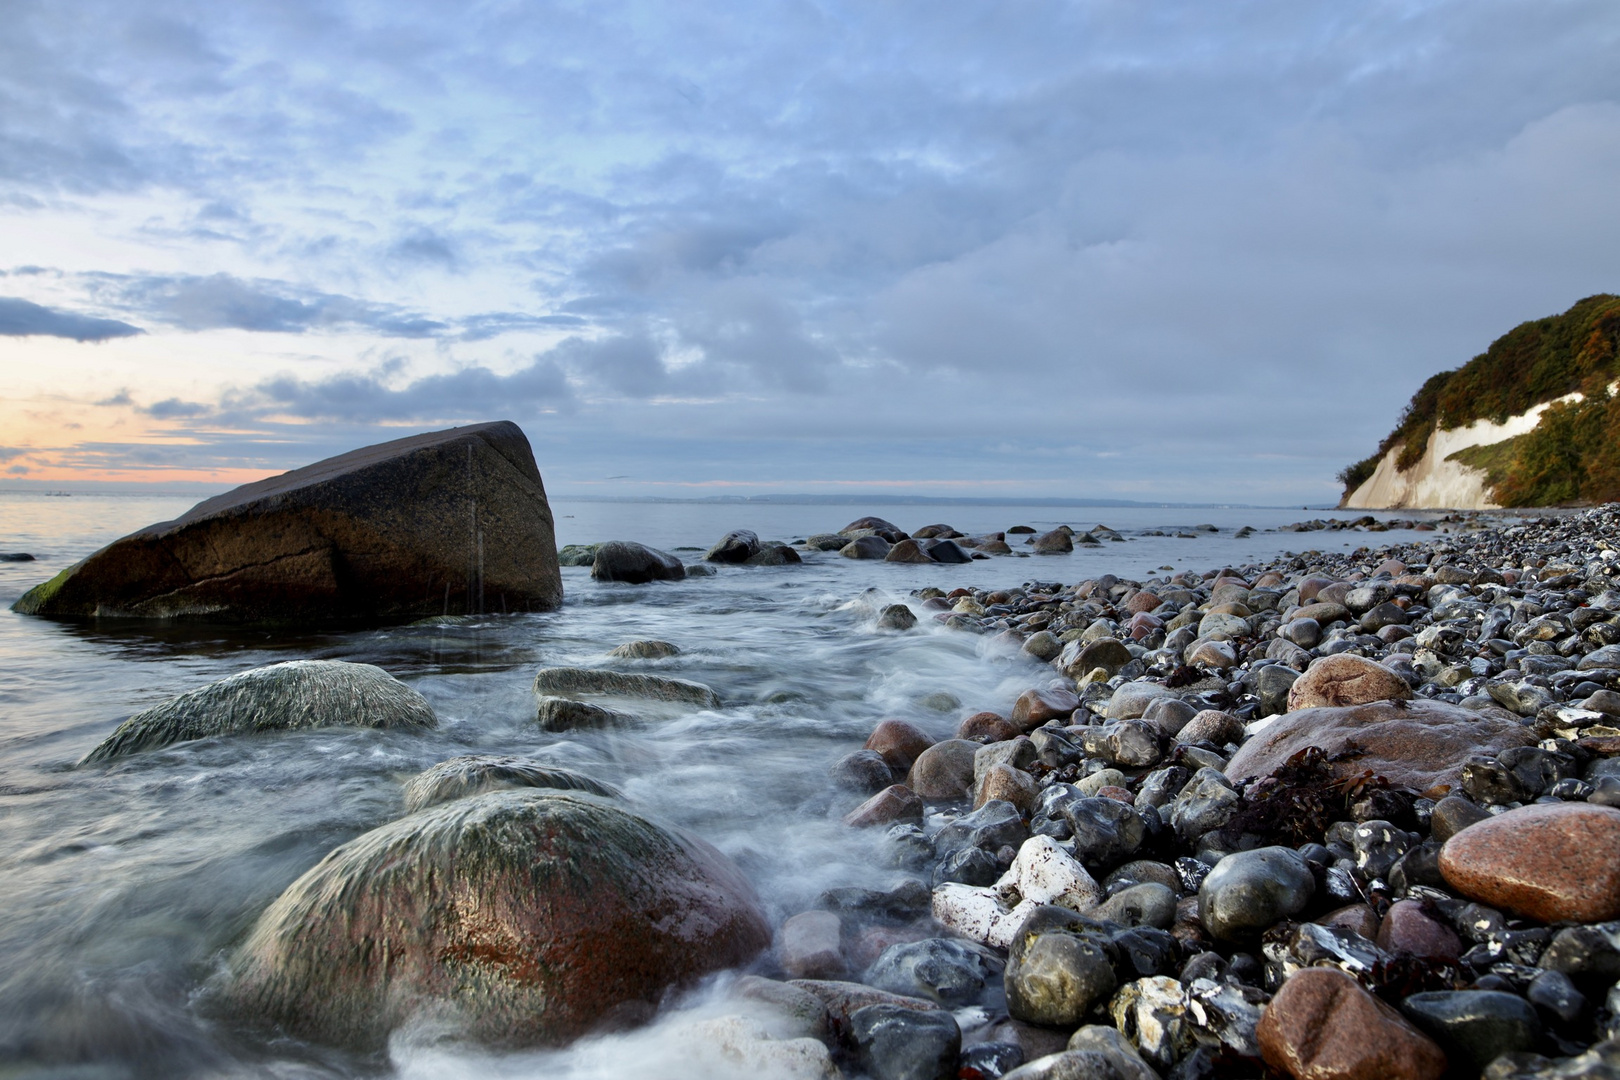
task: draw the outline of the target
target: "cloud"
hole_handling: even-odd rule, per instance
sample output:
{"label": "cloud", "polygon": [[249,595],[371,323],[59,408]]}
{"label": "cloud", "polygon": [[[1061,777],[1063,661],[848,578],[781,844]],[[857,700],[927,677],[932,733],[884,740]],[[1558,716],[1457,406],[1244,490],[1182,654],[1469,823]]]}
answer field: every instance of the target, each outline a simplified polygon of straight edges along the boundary
{"label": "cloud", "polygon": [[501,374],[482,366],[470,366],[450,373],[429,375],[394,386],[394,369],[388,366],[373,372],[308,380],[286,375],[262,381],[251,389],[229,396],[225,409],[257,418],[268,415],[317,420],[360,422],[412,420],[435,422],[480,418],[517,409],[566,407],[574,397],[565,372],[550,358],[541,357],[513,373]]}
{"label": "cloud", "polygon": [[65,338],[81,342],[98,342],[144,333],[140,328],[117,320],[92,317],[53,309],[23,299],[0,297],[0,336],[47,336]]}
{"label": "cloud", "polygon": [[[815,468],[849,449],[851,466],[917,454],[932,467],[976,476],[984,456],[1027,444],[1024,469],[1070,445],[1088,483],[1272,484],[1321,498],[1338,466],[1369,451],[1423,375],[1464,361],[1515,323],[1619,287],[1620,209],[1608,193],[1620,164],[1620,9],[1602,0],[1450,0],[1345,11],[1326,0],[1253,0],[1231,9],[1031,0],[1017,18],[914,1],[831,7],[772,0],[722,20],[709,7],[394,6],[88,0],[90,9],[18,0],[0,44],[0,228],[15,217],[42,235],[59,220],[106,240],[111,263],[79,302],[60,290],[33,298],[119,316],[152,332],[237,329],[257,368],[198,371],[182,402],[120,374],[91,393],[108,399],[121,384],[189,431],[220,418],[298,417],[300,438],[352,425],[488,415],[505,407],[575,410],[548,427],[663,460]],[[340,334],[351,371],[338,376],[283,375],[282,336]],[[414,377],[376,363],[397,348],[410,354]],[[635,461],[602,461],[601,475],[643,471]]]}

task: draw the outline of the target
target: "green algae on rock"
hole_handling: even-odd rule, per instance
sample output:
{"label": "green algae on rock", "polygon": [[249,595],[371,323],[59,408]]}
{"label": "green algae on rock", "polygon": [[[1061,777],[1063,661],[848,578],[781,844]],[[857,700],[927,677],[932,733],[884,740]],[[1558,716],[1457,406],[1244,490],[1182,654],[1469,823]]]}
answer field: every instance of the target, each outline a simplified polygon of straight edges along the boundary
{"label": "green algae on rock", "polygon": [[412,778],[404,787],[404,801],[406,812],[411,813],[454,800],[503,789],[534,788],[580,791],[606,797],[618,797],[621,793],[615,788],[581,773],[520,757],[497,755],[464,755],[442,761]]}
{"label": "green algae on rock", "polygon": [[611,801],[576,793],[522,790],[494,792],[454,801],[389,823],[338,848],[294,883],[267,909],[232,959],[218,996],[228,1012],[320,1043],[378,1049],[395,1029],[418,1022],[490,1045],[560,1045],[592,1031],[628,1023],[647,1015],[665,990],[719,969],[746,963],[772,940],[750,886],[727,858],[705,842],[652,822]]}
{"label": "green algae on rock", "polygon": [[181,695],[130,717],[80,762],[92,764],[177,743],[213,736],[344,726],[423,729],[437,727],[437,717],[423,696],[374,665],[328,660],[300,660],[249,670]]}

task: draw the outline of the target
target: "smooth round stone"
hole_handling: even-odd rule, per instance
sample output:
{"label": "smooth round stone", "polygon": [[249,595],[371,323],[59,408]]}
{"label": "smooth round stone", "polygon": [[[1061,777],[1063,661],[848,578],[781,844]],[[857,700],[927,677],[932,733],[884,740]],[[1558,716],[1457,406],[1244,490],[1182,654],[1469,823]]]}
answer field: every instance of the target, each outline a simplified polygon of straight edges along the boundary
{"label": "smooth round stone", "polygon": [[1471,1062],[1474,1070],[1482,1069],[1501,1054],[1534,1049],[1540,1036],[1541,1024],[1533,1006],[1518,995],[1500,991],[1467,990],[1418,993],[1404,998],[1400,1011],[1421,1029],[1437,1040],[1450,1056]]}
{"label": "smooth round stone", "polygon": [[1443,843],[1467,827],[1489,818],[1490,814],[1473,802],[1457,796],[1447,796],[1436,804],[1431,815],[1431,831],[1434,838]]}
{"label": "smooth round stone", "polygon": [[849,753],[834,763],[829,770],[829,779],[840,788],[865,794],[874,794],[891,785],[894,780],[893,770],[882,755],[872,750],[863,749]]}
{"label": "smooth round stone", "polygon": [[609,652],[610,657],[625,659],[660,659],[678,655],[681,650],[674,644],[659,640],[638,640],[621,644]]}
{"label": "smooth round stone", "polygon": [[1438,1080],[1446,1072],[1448,1061],[1440,1047],[1393,1009],[1364,990],[1353,978],[1333,968],[1314,967],[1295,972],[1268,1003],[1255,1031],[1265,1063],[1302,1080]]}
{"label": "smooth round stone", "polygon": [[1181,699],[1172,697],[1161,697],[1148,706],[1140,718],[1155,725],[1166,734],[1176,736],[1200,711]]}
{"label": "smooth round stone", "polygon": [[894,769],[909,769],[920,755],[937,741],[914,725],[901,719],[890,718],[880,721],[866,741],[863,748],[878,752]]}
{"label": "smooth round stone", "polygon": [[1100,667],[1106,670],[1110,678],[1134,659],[1128,648],[1121,642],[1111,637],[1091,641],[1079,649],[1073,661],[1065,666],[1064,672],[1072,677],[1082,675]]}
{"label": "smooth round stone", "polygon": [[950,1013],[942,1011],[918,1011],[898,1005],[874,1004],[857,1010],[849,1017],[849,1028],[861,1063],[873,1080],[956,1080],[961,1038],[960,1029]]}
{"label": "smooth round stone", "polygon": [[1152,882],[1145,882],[1120,890],[1091,912],[1094,917],[1129,927],[1148,926],[1165,930],[1174,923],[1177,902],[1175,893],[1163,884]]}
{"label": "smooth round stone", "polygon": [[1278,636],[1303,649],[1311,649],[1320,643],[1322,635],[1321,625],[1315,620],[1308,618],[1295,618],[1280,628],[1277,632]]}
{"label": "smooth round stone", "polygon": [[1067,805],[1062,812],[1072,831],[1075,857],[1089,866],[1111,866],[1134,854],[1146,838],[1146,824],[1133,806],[1108,798],[1092,797],[1078,800]]}
{"label": "smooth round stone", "polygon": [[1004,977],[1008,1014],[1018,1020],[1055,1027],[1072,1027],[1080,1023],[1095,1005],[1106,1001],[1118,984],[1114,969],[1102,945],[1090,936],[1067,929],[1054,929],[1038,934],[1021,933],[1013,943]]}
{"label": "smooth round stone", "polygon": [[1448,884],[1470,898],[1544,922],[1596,922],[1620,917],[1620,810],[1580,803],[1532,804],[1480,822],[1453,836],[1441,850],[1440,869]]}
{"label": "smooth round stone", "polygon": [[1358,753],[1332,765],[1337,777],[1346,778],[1369,771],[1421,792],[1440,784],[1459,785],[1464,762],[1473,754],[1494,754],[1508,747],[1535,744],[1534,734],[1516,721],[1437,701],[1419,700],[1407,702],[1382,702],[1338,708],[1311,708],[1279,716],[1245,743],[1226,767],[1226,776],[1238,782],[1275,773],[1293,754],[1309,746],[1318,747],[1331,756],[1354,747]]}
{"label": "smooth round stone", "polygon": [[1188,664],[1221,670],[1234,666],[1237,662],[1236,650],[1227,642],[1220,640],[1207,640],[1190,647],[1185,659]]}
{"label": "smooth round stone", "polygon": [[1376,943],[1386,950],[1404,952],[1427,959],[1454,962],[1460,957],[1462,950],[1459,938],[1451,928],[1423,914],[1421,903],[1403,899],[1390,907],[1377,931]]}
{"label": "smooth round stone", "polygon": [[1049,630],[1041,630],[1032,635],[1025,642],[1022,647],[1023,652],[1043,662],[1048,662],[1060,655],[1063,646],[1059,638]]}
{"label": "smooth round stone", "polygon": [[876,627],[880,630],[902,632],[914,628],[917,624],[917,617],[906,604],[893,604],[885,607],[877,618]]}
{"label": "smooth round stone", "polygon": [[864,983],[895,993],[929,999],[948,1006],[965,1005],[977,1000],[985,985],[984,964],[978,953],[958,940],[932,938],[919,941],[894,945],[885,950],[867,970],[863,978]]}
{"label": "smooth round stone", "polygon": [[1210,709],[1201,711],[1177,734],[1176,741],[1184,743],[1209,743],[1217,747],[1223,746],[1228,743],[1241,742],[1244,734],[1244,725],[1241,720],[1223,711]]}
{"label": "smooth round stone", "polygon": [[991,766],[977,784],[974,799],[975,808],[981,807],[990,801],[1001,800],[1009,802],[1026,814],[1032,809],[1038,789],[1032,775],[1007,764],[999,763]]}
{"label": "smooth round stone", "polygon": [[934,744],[920,754],[911,768],[907,784],[918,795],[927,800],[950,800],[966,798],[969,794],[974,777],[974,755],[981,745],[967,740],[953,739]]}
{"label": "smooth round stone", "polygon": [[837,978],[845,973],[846,965],[841,949],[841,922],[835,913],[824,911],[807,911],[796,914],[784,921],[778,934],[777,955],[784,971],[793,978]]}
{"label": "smooth round stone", "polygon": [[1287,701],[1289,711],[1319,707],[1340,707],[1366,704],[1379,701],[1405,700],[1412,697],[1412,690],[1405,680],[1388,668],[1371,660],[1347,652],[1318,659],[1290,688]]}
{"label": "smooth round stone", "polygon": [[985,743],[999,742],[1018,738],[1019,729],[999,714],[991,712],[981,712],[972,715],[963,720],[957,731],[956,738]]}
{"label": "smooth round stone", "polygon": [[1199,891],[1199,918],[1206,930],[1220,941],[1236,941],[1265,930],[1281,919],[1288,918],[1304,910],[1315,892],[1315,881],[1309,866],[1301,855],[1289,848],[1274,846],[1230,854],[1220,861],[1205,879]]}
{"label": "smooth round stone", "polygon": [[1080,705],[1079,696],[1069,690],[1036,688],[1026,691],[1016,701],[1009,720],[1020,731],[1026,733],[1050,720],[1069,716]]}
{"label": "smooth round stone", "polygon": [[924,814],[924,803],[919,795],[903,784],[895,784],[874,795],[844,818],[844,824],[851,827],[861,828],[893,824],[899,822],[921,822]]}

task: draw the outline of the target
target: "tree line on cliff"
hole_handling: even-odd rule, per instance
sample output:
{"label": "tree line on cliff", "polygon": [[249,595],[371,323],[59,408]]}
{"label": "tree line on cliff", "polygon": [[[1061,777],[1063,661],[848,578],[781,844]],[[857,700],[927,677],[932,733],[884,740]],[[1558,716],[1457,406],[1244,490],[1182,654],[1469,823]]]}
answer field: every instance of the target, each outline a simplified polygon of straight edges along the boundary
{"label": "tree line on cliff", "polygon": [[1533,506],[1620,500],[1620,396],[1610,390],[1620,375],[1620,296],[1600,294],[1582,299],[1564,313],[1522,323],[1492,343],[1486,351],[1458,369],[1436,373],[1419,388],[1375,453],[1338,473],[1347,497],[1367,480],[1388,452],[1397,450],[1396,467],[1405,472],[1423,459],[1433,431],[1456,429],[1483,418],[1499,424],[1542,403],[1579,392],[1583,398],[1550,406],[1533,431],[1498,443],[1468,448],[1451,457],[1485,472],[1492,497],[1503,506]]}

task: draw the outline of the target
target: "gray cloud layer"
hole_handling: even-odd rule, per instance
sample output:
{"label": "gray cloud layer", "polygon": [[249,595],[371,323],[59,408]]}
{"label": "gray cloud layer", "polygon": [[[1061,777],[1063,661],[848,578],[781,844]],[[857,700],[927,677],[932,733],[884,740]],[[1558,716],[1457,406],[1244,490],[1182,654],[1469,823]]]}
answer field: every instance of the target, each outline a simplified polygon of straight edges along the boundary
{"label": "gray cloud layer", "polygon": [[[1605,0],[1459,0],[1369,5],[1263,0],[1223,5],[1039,0],[1017,7],[769,2],[748,8],[401,3],[386,10],[300,0],[59,5],[23,0],[0,41],[0,198],[18,206],[168,191],[195,208],[149,227],[155,243],[230,247],[263,273],[111,274],[85,287],[96,303],[149,327],[300,333],[322,330],[443,343],[444,370],[412,378],[368,359],[340,378],[287,376],[236,388],[216,402],[158,402],[147,409],[182,426],[290,415],[328,425],[525,416],[570,448],[592,438],[690,470],[875,472],[899,467],[965,477],[1016,474],[1098,495],[1109,485],[1181,485],[1165,495],[1266,490],[1291,499],[1331,496],[1333,471],[1369,450],[1425,375],[1462,362],[1515,323],[1619,287],[1620,9]],[[526,282],[532,302],[480,313],[388,300],[392,287]],[[515,367],[503,336],[536,330],[574,335]]]}
{"label": "gray cloud layer", "polygon": [[97,342],[143,333],[139,328],[123,322],[57,310],[17,298],[0,297],[0,336],[49,336],[70,339],[81,342]]}

